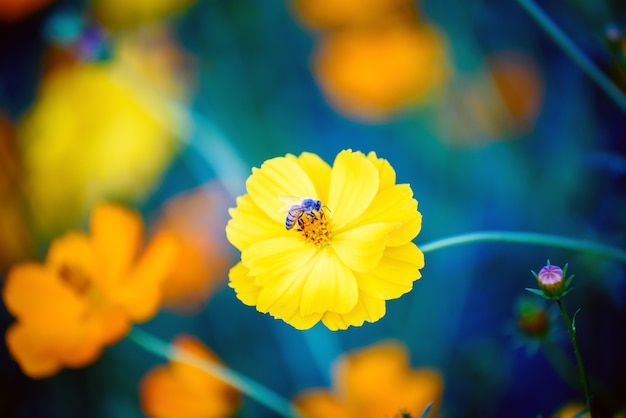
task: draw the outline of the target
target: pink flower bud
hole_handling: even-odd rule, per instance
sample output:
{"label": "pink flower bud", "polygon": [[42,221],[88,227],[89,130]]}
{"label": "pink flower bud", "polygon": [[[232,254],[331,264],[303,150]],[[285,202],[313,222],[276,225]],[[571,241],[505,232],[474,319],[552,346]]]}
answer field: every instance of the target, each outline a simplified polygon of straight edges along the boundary
{"label": "pink flower bud", "polygon": [[553,298],[562,296],[565,289],[565,276],[562,269],[560,267],[552,265],[546,265],[541,269],[537,275],[537,280],[539,287],[547,297]]}

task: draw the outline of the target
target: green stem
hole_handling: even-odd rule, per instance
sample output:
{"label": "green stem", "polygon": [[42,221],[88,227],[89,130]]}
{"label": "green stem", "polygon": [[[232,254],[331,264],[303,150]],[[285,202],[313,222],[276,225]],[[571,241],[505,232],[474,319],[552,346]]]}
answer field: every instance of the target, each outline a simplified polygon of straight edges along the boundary
{"label": "green stem", "polygon": [[178,361],[197,368],[231,385],[240,391],[284,417],[291,418],[299,418],[300,416],[294,407],[286,400],[274,392],[254,381],[220,364],[202,359],[183,349],[177,348],[137,328],[133,328],[128,335],[131,340],[148,351],[152,353],[170,360]]}
{"label": "green stem", "polygon": [[535,21],[560,47],[594,82],[604,90],[623,111],[626,111],[626,97],[622,91],[612,82],[610,78],[597,68],[594,63],[587,58],[575,45],[563,31],[550,19],[546,13],[542,10],[531,0],[515,0]]}
{"label": "green stem", "polygon": [[419,246],[422,252],[426,253],[457,245],[479,242],[495,242],[520,243],[554,247],[593,254],[601,257],[610,258],[626,263],[626,251],[615,247],[608,246],[585,240],[569,238],[539,233],[504,231],[479,231],[455,236],[438,240]]}
{"label": "green stem", "polygon": [[567,327],[568,331],[574,350],[578,365],[579,373],[585,396],[587,410],[592,418],[594,417],[591,401],[591,397],[588,378],[581,355],[574,327],[563,305],[562,301],[558,298],[555,298]]}

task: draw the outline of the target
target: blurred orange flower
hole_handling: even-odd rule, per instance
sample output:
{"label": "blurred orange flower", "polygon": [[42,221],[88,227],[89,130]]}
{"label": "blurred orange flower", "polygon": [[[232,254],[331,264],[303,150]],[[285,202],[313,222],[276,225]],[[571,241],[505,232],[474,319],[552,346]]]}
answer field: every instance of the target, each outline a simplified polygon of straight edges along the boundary
{"label": "blurred orange flower", "polygon": [[18,20],[31,14],[53,2],[55,0],[0,0],[0,21],[6,21],[8,22]]}
{"label": "blurred orange flower", "polygon": [[383,342],[358,351],[347,354],[338,361],[333,370],[333,381],[334,391],[319,389],[309,390],[298,395],[295,400],[297,406],[305,418],[368,418],[391,417],[408,413],[416,417],[421,417],[426,408],[432,403],[431,415],[435,414],[441,400],[444,384],[441,376],[436,370],[425,368],[413,369],[409,367],[408,354],[404,346],[395,342]]}
{"label": "blurred orange flower", "polygon": [[229,202],[225,193],[218,185],[209,183],[195,190],[175,196],[166,205],[158,222],[157,231],[168,231],[178,239],[181,249],[172,274],[164,283],[164,305],[179,312],[192,313],[200,309],[216,287],[226,282],[228,268],[234,263],[232,251],[227,241],[224,229],[227,219]]}
{"label": "blurred orange flower", "polygon": [[323,37],[314,54],[313,61],[313,72],[327,99],[337,111],[349,117],[366,121],[384,121],[401,109],[426,101],[447,79],[449,74],[446,42],[442,34],[433,26],[424,22],[411,25],[394,25],[386,27],[362,28],[353,28],[331,33]]}
{"label": "blurred orange flower", "polygon": [[530,56],[517,52],[500,52],[489,57],[487,63],[494,85],[515,129],[526,130],[532,127],[543,103],[544,84],[542,75],[537,64]]}
{"label": "blurred orange flower", "polygon": [[410,16],[414,18],[417,14],[413,0],[294,0],[292,4],[294,13],[306,26],[318,30],[327,30],[349,25],[364,25],[378,23],[388,17]]}
{"label": "blurred orange flower", "polygon": [[161,301],[161,285],[173,266],[177,249],[174,238],[165,234],[156,236],[141,255],[143,224],[138,214],[112,204],[100,204],[93,210],[89,233],[70,232],[52,242],[44,264],[32,262],[17,265],[10,270],[3,291],[3,299],[9,311],[18,320],[8,330],[5,337],[10,352],[26,374],[34,378],[48,377],[64,367],[82,367],[96,360],[104,346],[113,344],[124,336],[132,323],[146,321],[156,313]]}
{"label": "blurred orange flower", "polygon": [[489,56],[484,66],[466,81],[450,88],[446,100],[446,105],[441,114],[443,118],[441,125],[445,133],[442,137],[464,145],[473,144],[482,144],[489,140],[498,140],[519,135],[532,129],[543,105],[544,81],[537,64],[532,57],[521,52],[505,51]]}
{"label": "blurred orange flower", "polygon": [[[192,366],[172,360],[169,364],[156,367],[144,376],[140,384],[140,395],[142,408],[147,417],[162,418],[190,417],[199,418],[224,418],[233,416],[238,406],[239,400],[239,394],[236,389],[220,380]],[[173,344],[176,348],[184,350],[200,358],[219,363],[218,357],[198,340],[190,336],[182,335],[173,340]]]}

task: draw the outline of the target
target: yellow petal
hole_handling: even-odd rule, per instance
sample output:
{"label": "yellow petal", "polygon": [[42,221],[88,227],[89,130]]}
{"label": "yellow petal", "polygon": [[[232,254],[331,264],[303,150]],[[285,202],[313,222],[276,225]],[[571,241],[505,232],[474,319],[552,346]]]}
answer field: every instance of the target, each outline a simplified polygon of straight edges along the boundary
{"label": "yellow petal", "polygon": [[369,272],[365,273],[356,273],[357,280],[359,288],[364,292],[373,297],[385,300],[397,298],[411,290],[413,282],[421,277],[419,269],[424,266],[424,258],[423,253],[412,243],[399,247],[389,247],[385,250],[382,258],[376,268]]}
{"label": "yellow petal", "polygon": [[381,191],[385,189],[394,185],[396,181],[396,176],[395,171],[389,162],[385,159],[377,158],[376,153],[372,151],[367,156],[368,160],[378,169],[379,173],[380,182],[379,189]]}
{"label": "yellow petal", "polygon": [[290,237],[269,239],[255,243],[242,252],[241,258],[243,263],[249,270],[250,275],[257,277],[256,284],[263,285],[266,279],[286,274],[297,271],[313,257],[316,252],[315,247],[307,245],[296,235],[294,234]]}
{"label": "yellow petal", "polygon": [[245,304],[249,306],[256,306],[258,301],[260,291],[262,290],[262,287],[258,286],[254,283],[254,277],[248,274],[248,269],[240,262],[231,269],[229,273],[229,286],[235,290],[237,298],[241,300]]}
{"label": "yellow petal", "polygon": [[333,331],[347,328],[350,326],[361,326],[366,321],[371,322],[375,322],[384,316],[386,312],[385,300],[374,298],[362,292],[359,292],[359,298],[358,302],[350,312],[344,314],[340,314],[335,312],[326,312],[323,317],[322,321],[326,327]]}
{"label": "yellow petal", "polygon": [[361,225],[382,222],[400,222],[401,226],[391,233],[389,236],[388,246],[394,246],[403,245],[412,240],[418,233],[421,227],[421,215],[417,210],[417,202],[413,197],[413,193],[409,185],[397,185],[387,188],[376,195],[371,204],[362,215],[345,226],[346,229]]}
{"label": "yellow petal", "polygon": [[323,313],[327,311],[332,311],[340,313],[347,313],[355,306],[358,300],[358,290],[354,273],[344,264],[340,260],[331,248],[327,246],[318,251],[313,260],[306,266],[307,270],[302,272],[301,278],[304,282],[300,305],[300,313],[305,316],[315,313]]}
{"label": "yellow petal", "polygon": [[287,155],[287,158],[295,160],[306,173],[313,183],[317,192],[317,198],[325,204],[328,199],[329,188],[331,175],[331,167],[317,155],[312,153],[305,152],[296,157],[292,155]]}
{"label": "yellow petal", "polygon": [[261,312],[270,314],[274,317],[282,320],[300,330],[309,329],[321,319],[322,313],[314,313],[302,315],[300,311],[300,301],[303,289],[303,281],[299,272],[295,272],[278,278],[264,286],[259,295],[257,309]]}
{"label": "yellow petal", "polygon": [[395,223],[387,222],[367,225],[345,230],[333,237],[332,242],[332,247],[338,256],[344,264],[355,271],[366,272],[372,270],[379,262],[383,255],[388,239],[389,234],[400,226],[400,223]]}
{"label": "yellow petal", "polygon": [[379,185],[379,172],[370,161],[360,153],[354,153],[350,150],[339,152],[333,166],[331,177],[328,201],[327,205],[331,212],[333,228],[339,230],[346,224],[357,218],[368,208],[377,192]]}
{"label": "yellow petal", "polygon": [[277,224],[277,228],[284,228],[285,214],[279,211],[285,204],[278,199],[281,196],[307,197],[317,198],[315,187],[303,169],[293,160],[283,157],[278,157],[265,161],[259,169],[253,167],[252,174],[246,181],[246,188],[252,200],[269,218],[274,220]]}
{"label": "yellow petal", "polygon": [[125,275],[137,255],[143,240],[143,222],[137,213],[113,204],[99,204],[94,208],[91,218],[90,229],[98,267],[98,276],[103,283],[114,281]]}
{"label": "yellow petal", "polygon": [[242,251],[249,247],[253,243],[280,236],[291,236],[290,232],[284,227],[285,213],[280,214],[281,224],[277,224],[276,220],[269,217],[254,203],[249,195],[245,195],[237,199],[237,207],[229,210],[231,217],[226,226],[226,235],[228,240],[238,249]]}

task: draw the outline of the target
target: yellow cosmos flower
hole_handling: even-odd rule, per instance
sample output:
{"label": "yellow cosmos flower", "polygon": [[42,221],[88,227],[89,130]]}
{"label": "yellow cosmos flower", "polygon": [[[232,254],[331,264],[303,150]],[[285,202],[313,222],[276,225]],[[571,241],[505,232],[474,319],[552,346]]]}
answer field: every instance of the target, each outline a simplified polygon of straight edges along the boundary
{"label": "yellow cosmos flower", "polygon": [[[289,155],[268,160],[259,168],[254,168],[246,183],[248,194],[237,199],[237,207],[230,210],[231,218],[225,230],[229,241],[241,251],[241,262],[231,269],[229,284],[243,303],[283,320],[298,329],[307,329],[321,321],[331,330],[363,325],[364,321],[374,322],[385,315],[385,300],[397,298],[411,290],[413,281],[421,277],[419,269],[424,265],[423,253],[410,241],[421,231],[421,217],[410,186],[406,184],[395,184],[395,172],[389,163],[372,152],[368,155],[346,149],[337,155],[332,168],[315,154],[304,153],[299,156]],[[285,196],[308,198],[319,203],[309,210],[281,212],[284,202],[278,198]],[[292,229],[285,228],[288,217],[295,221]]]}
{"label": "yellow cosmos flower", "polygon": [[18,320],[6,331],[6,343],[10,352],[26,374],[34,378],[48,377],[64,367],[81,367],[95,361],[104,347],[115,343],[125,335],[132,323],[145,321],[151,318],[160,307],[162,282],[171,271],[176,259],[177,246],[174,238],[164,233],[154,237],[143,253],[139,252],[143,243],[143,223],[137,214],[111,204],[103,204],[96,207],[91,217],[91,233],[70,232],[53,241],[44,264],[31,262],[17,265],[10,270],[2,295],[7,309]]}

